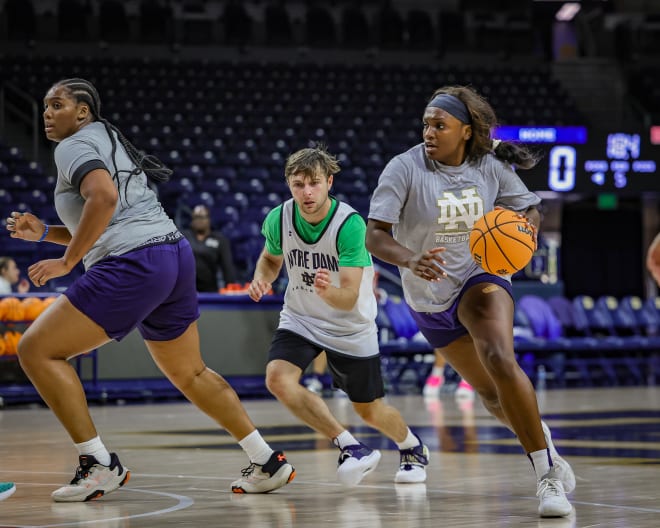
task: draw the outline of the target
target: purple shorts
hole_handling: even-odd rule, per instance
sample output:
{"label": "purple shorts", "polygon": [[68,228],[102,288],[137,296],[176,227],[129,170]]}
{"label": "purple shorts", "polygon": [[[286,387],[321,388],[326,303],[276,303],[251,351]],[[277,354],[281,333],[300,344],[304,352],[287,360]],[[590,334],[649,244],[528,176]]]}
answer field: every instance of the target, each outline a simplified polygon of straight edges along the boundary
{"label": "purple shorts", "polygon": [[433,313],[423,312],[417,312],[411,309],[410,310],[412,316],[416,322],[420,331],[424,336],[433,348],[440,348],[448,345],[457,339],[468,333],[467,329],[460,323],[457,316],[458,306],[465,292],[471,287],[476,284],[485,282],[497,284],[506,290],[513,299],[512,288],[510,282],[495,275],[485,273],[474,276],[467,280],[453,304],[445,311]]}
{"label": "purple shorts", "polygon": [[145,340],[166,341],[179,337],[199,316],[198,296],[196,290],[195,260],[190,246],[186,238],[174,243],[151,246],[134,250],[118,256],[110,256],[96,263],[71,285],[64,293],[73,305],[104,329],[109,337],[119,341],[136,327]]}

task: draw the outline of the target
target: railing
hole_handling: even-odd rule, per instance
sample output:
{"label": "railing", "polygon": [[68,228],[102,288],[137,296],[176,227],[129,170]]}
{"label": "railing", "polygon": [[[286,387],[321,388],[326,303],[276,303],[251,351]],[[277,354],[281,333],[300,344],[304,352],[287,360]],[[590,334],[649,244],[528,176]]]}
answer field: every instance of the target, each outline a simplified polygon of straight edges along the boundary
{"label": "railing", "polygon": [[24,93],[20,88],[13,84],[5,81],[0,87],[0,136],[5,136],[6,127],[6,121],[7,117],[10,113],[24,123],[28,124],[31,144],[31,161],[38,161],[39,149],[39,123],[40,117],[38,104],[34,99]]}

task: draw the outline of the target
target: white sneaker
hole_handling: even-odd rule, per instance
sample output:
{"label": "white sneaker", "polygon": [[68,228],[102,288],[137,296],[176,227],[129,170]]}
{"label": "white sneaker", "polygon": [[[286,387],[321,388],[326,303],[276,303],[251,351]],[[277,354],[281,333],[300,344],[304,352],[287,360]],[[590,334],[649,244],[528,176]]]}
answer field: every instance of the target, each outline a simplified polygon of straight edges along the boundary
{"label": "white sneaker", "polygon": [[537,492],[536,494],[540,501],[538,512],[541,517],[564,517],[568,515],[572,512],[572,506],[566,497],[565,491],[561,481],[556,474],[555,470],[551,469],[537,484]]}
{"label": "white sneaker", "polygon": [[287,460],[282,451],[275,451],[266,463],[262,465],[252,463],[246,468],[242,470],[242,477],[232,483],[231,489],[233,493],[267,493],[283,486],[292,481],[295,477],[295,469]]}
{"label": "white sneaker", "polygon": [[321,395],[323,392],[323,383],[316,377],[311,377],[306,379],[304,383],[305,387],[311,392],[316,393],[314,394]]}
{"label": "white sneaker", "polygon": [[558,453],[552,441],[551,432],[546,423],[542,421],[542,426],[546,442],[549,449],[557,477],[561,480],[564,489],[567,494],[572,492],[576,486],[576,481],[574,473],[570,465]]}
{"label": "white sneaker", "polygon": [[400,450],[400,467],[395,477],[395,483],[418,483],[425,482],[427,477],[426,468],[429,462],[429,450],[420,440],[420,444],[412,448],[404,450]]}
{"label": "white sneaker", "polygon": [[474,401],[475,397],[475,392],[473,387],[469,383],[462,379],[461,380],[455,392],[455,398],[457,401],[464,400],[469,400]]}
{"label": "white sneaker", "polygon": [[98,498],[117,489],[125,484],[130,478],[130,470],[122,466],[116,454],[111,452],[111,461],[109,466],[102,465],[92,455],[80,455],[78,468],[74,477],[70,484],[54,491],[51,495],[52,499],[57,502],[84,502]]}
{"label": "white sneaker", "polygon": [[444,377],[439,376],[429,375],[425,382],[423,389],[423,396],[426,398],[437,398],[439,395],[442,387],[444,383]]}
{"label": "white sneaker", "polygon": [[0,501],[5,499],[9,497],[16,491],[16,485],[12,482],[0,482]]}
{"label": "white sneaker", "polygon": [[381,458],[381,454],[379,450],[373,450],[361,443],[347,446],[342,449],[338,461],[337,478],[344,485],[350,487],[358,485],[364,477],[376,468]]}

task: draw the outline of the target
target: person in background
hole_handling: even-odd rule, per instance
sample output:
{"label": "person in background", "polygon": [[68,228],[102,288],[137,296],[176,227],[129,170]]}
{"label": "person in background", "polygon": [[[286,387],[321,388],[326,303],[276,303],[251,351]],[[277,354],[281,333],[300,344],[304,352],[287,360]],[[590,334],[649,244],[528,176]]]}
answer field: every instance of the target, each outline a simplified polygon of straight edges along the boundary
{"label": "person in background", "polygon": [[334,386],[346,393],[358,415],[370,426],[378,430],[397,444],[400,454],[400,464],[394,482],[403,483],[425,482],[429,454],[428,449],[406,424],[398,410],[386,404],[376,323],[376,298],[373,291],[374,270],[371,257],[365,247],[365,221],[352,207],[332,197],[329,193],[339,168],[337,160],[321,144],[292,153],[285,163],[285,176],[292,198],[271,210],[264,220],[262,230],[266,240],[248,290],[249,297],[257,303],[267,293],[285,265],[289,279],[278,326],[271,343],[266,370],[266,386],[293,414],[330,440],[340,451],[337,473],[338,479],[345,486],[355,486],[378,465],[381,453],[358,441],[331,413],[324,400],[300,384],[301,375],[313,360],[324,350]]}
{"label": "person in background", "polygon": [[237,275],[233,259],[230,241],[224,234],[211,229],[211,222],[208,208],[204,205],[196,205],[192,210],[190,229],[182,231],[192,247],[196,265],[196,287],[198,292],[218,292],[220,288],[218,281],[218,274],[221,270],[224,284],[236,283]]}
{"label": "person in background", "polygon": [[323,378],[327,369],[327,358],[324,351],[317,356],[313,360],[311,368],[311,373],[304,379],[304,384],[307,389],[317,394],[321,395],[324,389]]}
{"label": "person in background", "polygon": [[[43,115],[47,139],[57,143],[54,153],[57,175],[54,197],[56,210],[64,225],[47,225],[31,213],[13,211],[6,223],[12,237],[38,243],[47,242],[64,246],[62,257],[39,261],[28,268],[28,277],[37,286],[67,274],[82,260],[86,270],[26,330],[18,345],[19,362],[35,388],[66,430],[78,451],[79,465],[71,482],[51,493],[55,502],[83,502],[101,497],[128,483],[130,472],[104,444],[91,417],[83,385],[69,360],[112,341],[122,339],[137,327],[156,365],[185,397],[232,435],[247,455],[250,464],[230,487],[234,493],[264,493],[280,488],[293,479],[296,472],[281,451],[273,451],[250,420],[235,391],[224,378],[206,366],[201,356],[197,320],[199,316],[198,296],[195,287],[195,262],[190,245],[164,210],[148,182],[167,182],[172,172],[157,159],[135,148],[115,126],[102,116],[99,93],[88,80],[73,78],[55,82],[45,94]],[[167,469],[167,457],[163,457],[163,467]]]}
{"label": "person in background", "polygon": [[528,457],[536,476],[539,516],[544,517],[568,516],[573,509],[566,496],[575,486],[575,476],[569,464],[559,456],[552,442],[549,428],[541,419],[535,392],[530,380],[517,362],[513,345],[513,325],[514,305],[510,277],[487,274],[471,257],[468,241],[471,228],[478,218],[497,207],[503,207],[516,211],[528,221],[527,228],[537,232],[540,222],[539,197],[528,190],[513,168],[529,168],[539,161],[533,152],[516,143],[491,139],[491,133],[497,122],[494,110],[483,97],[468,86],[445,86],[435,91],[425,105],[422,118],[422,142],[390,160],[381,174],[371,198],[366,237],[367,249],[379,260],[398,266],[405,298],[419,329],[432,347],[438,348],[452,366],[479,394],[486,409],[514,432]]}
{"label": "person in background", "polygon": [[657,284],[660,286],[660,233],[658,233],[653,240],[649,246],[647,253],[646,264],[649,272]]}
{"label": "person in background", "polygon": [[[423,397],[430,398],[438,397],[445,380],[445,369],[447,362],[442,353],[441,349],[435,347],[434,352],[434,364],[425,382],[423,389]],[[468,382],[461,378],[455,392],[455,396],[457,400],[464,399],[475,399],[474,389]]]}
{"label": "person in background", "polygon": [[27,293],[31,286],[26,278],[20,279],[20,271],[14,259],[10,257],[4,256],[0,258],[0,295],[9,295],[13,293],[13,286],[16,285],[16,293]]}

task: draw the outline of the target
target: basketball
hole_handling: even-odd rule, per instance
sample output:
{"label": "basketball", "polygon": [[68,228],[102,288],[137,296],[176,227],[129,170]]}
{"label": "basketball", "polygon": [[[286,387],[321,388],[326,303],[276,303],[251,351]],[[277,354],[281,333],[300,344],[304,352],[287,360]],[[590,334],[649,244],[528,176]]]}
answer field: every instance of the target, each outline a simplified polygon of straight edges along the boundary
{"label": "basketball", "polygon": [[487,213],[476,221],[470,233],[469,244],[471,256],[483,269],[489,273],[497,275],[510,275],[525,267],[530,260],[535,250],[534,231],[527,226],[527,222],[524,218],[520,218],[516,212],[504,209],[497,209]]}

